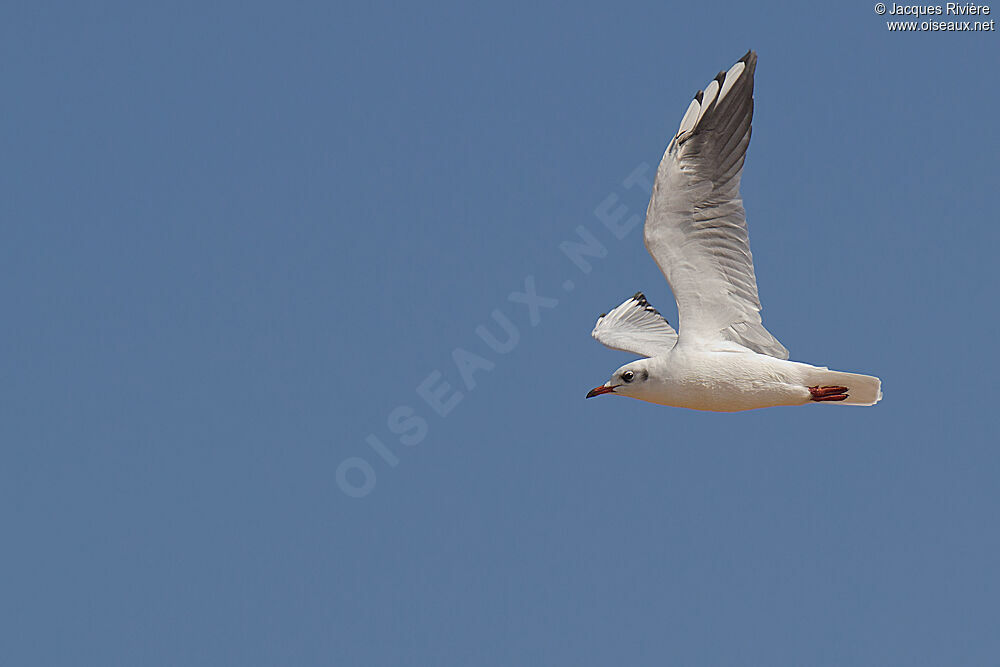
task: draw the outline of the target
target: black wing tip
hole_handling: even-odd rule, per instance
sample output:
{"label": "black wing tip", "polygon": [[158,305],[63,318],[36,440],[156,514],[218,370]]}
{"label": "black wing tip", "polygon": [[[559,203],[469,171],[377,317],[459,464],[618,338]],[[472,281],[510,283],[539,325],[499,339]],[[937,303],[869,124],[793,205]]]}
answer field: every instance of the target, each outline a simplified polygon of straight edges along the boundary
{"label": "black wing tip", "polygon": [[649,303],[644,294],[640,291],[633,295],[632,299],[636,302],[639,307],[649,312],[659,315],[660,313]]}
{"label": "black wing tip", "polygon": [[[752,76],[757,60],[757,53],[752,50],[748,50],[746,54],[740,58],[737,62],[743,62],[746,68]],[[727,73],[726,71],[720,71],[714,78],[720,88],[724,84]],[[694,94],[694,99],[700,104],[703,102],[704,90],[699,90]]]}

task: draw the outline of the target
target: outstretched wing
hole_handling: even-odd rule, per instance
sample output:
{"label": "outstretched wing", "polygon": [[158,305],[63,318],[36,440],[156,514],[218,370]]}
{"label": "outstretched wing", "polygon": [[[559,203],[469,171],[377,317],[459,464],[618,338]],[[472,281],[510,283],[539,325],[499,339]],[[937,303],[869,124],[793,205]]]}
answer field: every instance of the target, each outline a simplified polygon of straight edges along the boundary
{"label": "outstretched wing", "polygon": [[648,303],[641,291],[608,313],[600,316],[592,332],[592,336],[607,347],[647,357],[661,356],[669,352],[677,341],[677,333],[660,313]]}
{"label": "outstretched wing", "polygon": [[739,190],[742,169],[751,134],[756,53],[750,51],[727,72],[722,72],[692,101],[659,166],[645,222],[645,244],[671,286],[677,300],[681,338],[700,342],[732,341],[763,354],[786,360],[789,352],[761,325],[760,306],[742,199]]}

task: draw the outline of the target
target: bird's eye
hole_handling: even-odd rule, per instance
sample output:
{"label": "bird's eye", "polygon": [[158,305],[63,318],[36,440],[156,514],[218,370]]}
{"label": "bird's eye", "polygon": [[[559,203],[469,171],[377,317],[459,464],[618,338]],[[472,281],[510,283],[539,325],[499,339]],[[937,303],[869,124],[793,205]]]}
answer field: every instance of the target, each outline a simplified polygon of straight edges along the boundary
{"label": "bird's eye", "polygon": [[634,378],[634,372],[629,370],[622,373],[622,379],[627,383],[631,382]]}

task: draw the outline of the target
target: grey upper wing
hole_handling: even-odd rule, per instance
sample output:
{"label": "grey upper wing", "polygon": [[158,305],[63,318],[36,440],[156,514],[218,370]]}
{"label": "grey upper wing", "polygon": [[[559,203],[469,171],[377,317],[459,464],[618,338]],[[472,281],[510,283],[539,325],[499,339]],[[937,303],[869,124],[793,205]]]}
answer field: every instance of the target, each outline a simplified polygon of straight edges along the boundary
{"label": "grey upper wing", "polygon": [[732,341],[761,353],[785,359],[789,352],[761,325],[760,306],[743,205],[739,190],[742,168],[751,133],[754,73],[758,56],[750,51],[727,72],[722,72],[692,101],[659,166],[647,214],[644,233],[646,246],[671,286],[677,301],[682,339]]}

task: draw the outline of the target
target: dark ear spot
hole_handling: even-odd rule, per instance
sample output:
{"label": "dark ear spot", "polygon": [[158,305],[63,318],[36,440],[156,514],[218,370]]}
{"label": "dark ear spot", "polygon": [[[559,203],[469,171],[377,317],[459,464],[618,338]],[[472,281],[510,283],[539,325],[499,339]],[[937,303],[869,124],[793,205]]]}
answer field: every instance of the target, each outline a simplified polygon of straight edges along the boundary
{"label": "dark ear spot", "polygon": [[641,372],[642,376],[642,380],[644,381],[648,379],[648,371],[644,369]]}

